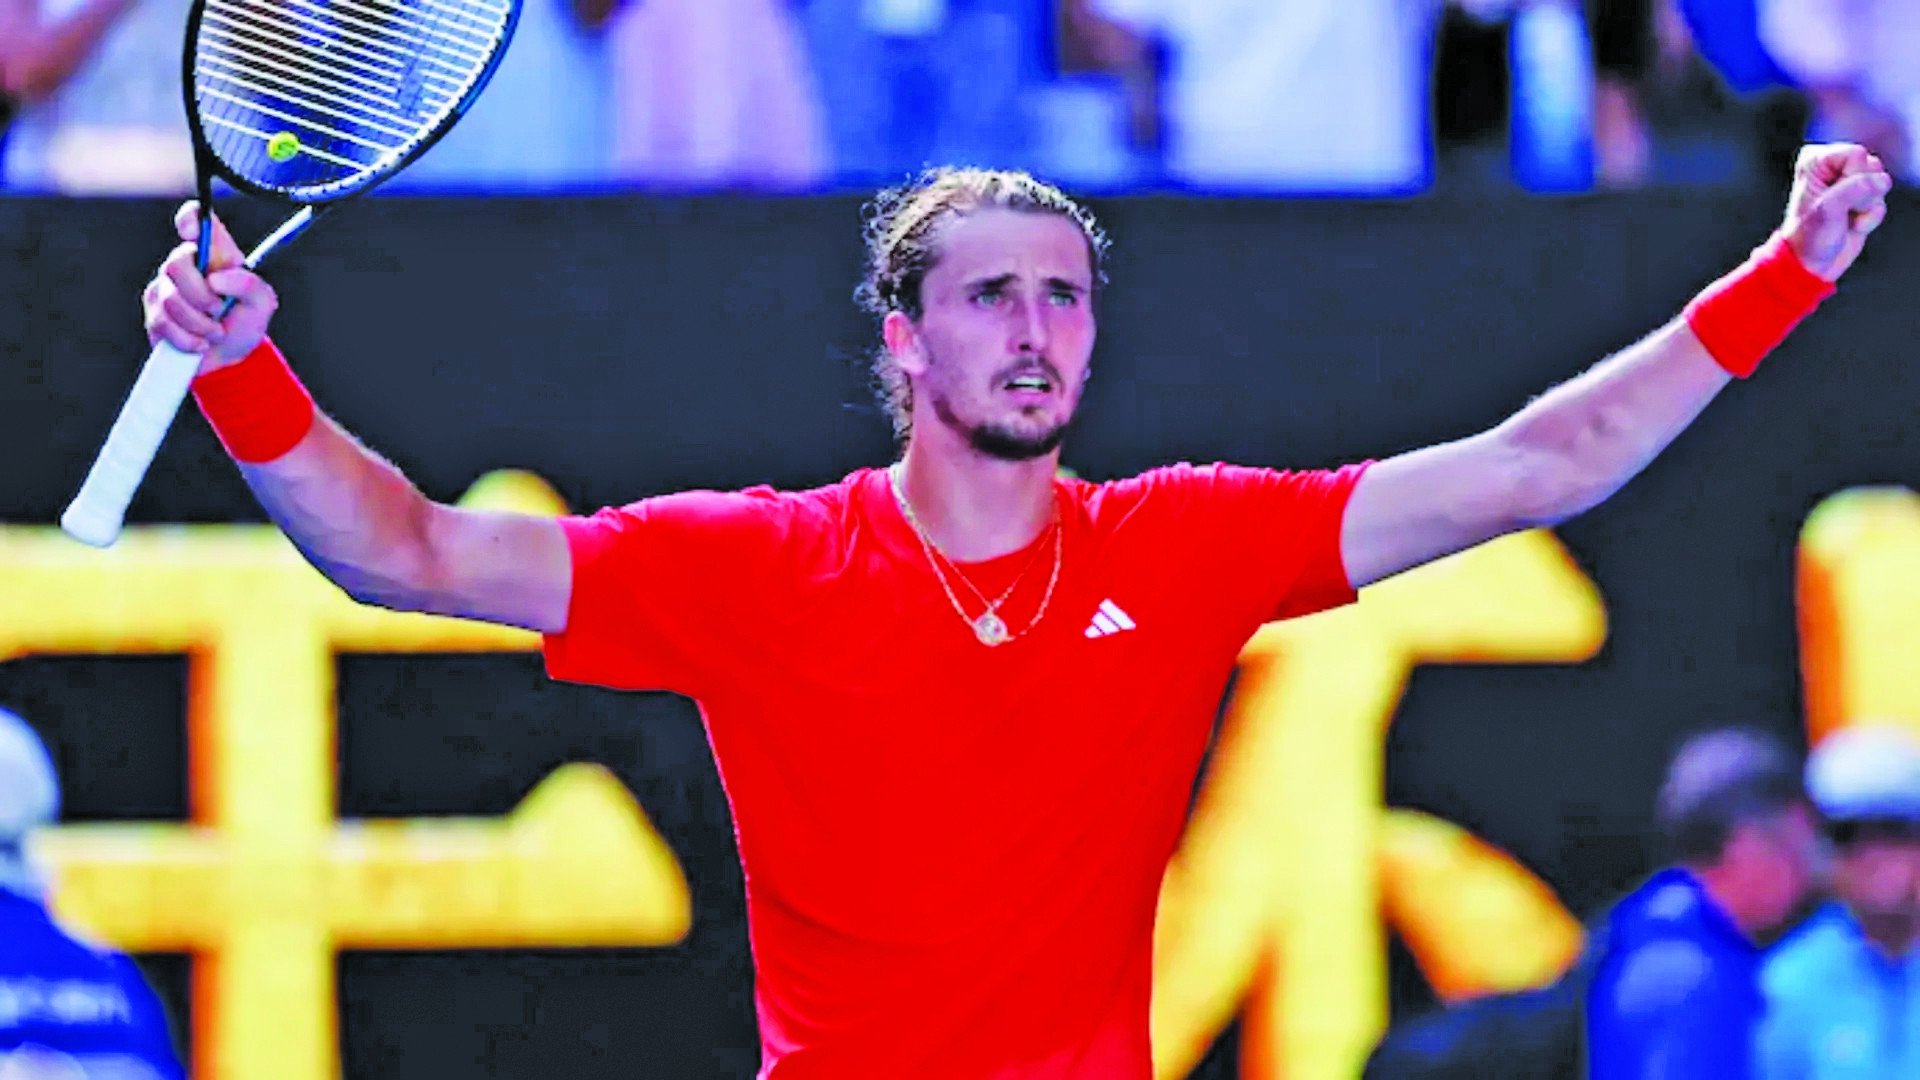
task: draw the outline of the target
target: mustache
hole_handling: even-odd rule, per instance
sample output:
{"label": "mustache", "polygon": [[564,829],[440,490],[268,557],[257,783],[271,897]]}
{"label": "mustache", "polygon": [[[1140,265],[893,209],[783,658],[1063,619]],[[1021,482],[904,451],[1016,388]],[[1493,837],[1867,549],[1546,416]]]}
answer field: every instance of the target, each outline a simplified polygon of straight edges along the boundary
{"label": "mustache", "polygon": [[1042,375],[1054,386],[1065,386],[1065,380],[1059,371],[1045,356],[1020,361],[1005,368],[995,374],[994,381],[996,385],[1003,384],[1015,378],[1036,373]]}

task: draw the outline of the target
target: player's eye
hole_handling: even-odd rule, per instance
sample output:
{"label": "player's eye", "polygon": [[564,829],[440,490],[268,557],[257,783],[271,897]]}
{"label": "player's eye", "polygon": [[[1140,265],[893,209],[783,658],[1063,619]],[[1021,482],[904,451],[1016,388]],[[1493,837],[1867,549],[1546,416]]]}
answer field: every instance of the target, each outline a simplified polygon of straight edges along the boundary
{"label": "player's eye", "polygon": [[995,306],[1004,296],[1004,290],[998,286],[990,286],[980,289],[975,295],[975,302],[981,306]]}
{"label": "player's eye", "polygon": [[1077,290],[1062,288],[1053,290],[1050,297],[1051,301],[1055,306],[1066,307],[1076,306],[1079,302],[1080,296]]}

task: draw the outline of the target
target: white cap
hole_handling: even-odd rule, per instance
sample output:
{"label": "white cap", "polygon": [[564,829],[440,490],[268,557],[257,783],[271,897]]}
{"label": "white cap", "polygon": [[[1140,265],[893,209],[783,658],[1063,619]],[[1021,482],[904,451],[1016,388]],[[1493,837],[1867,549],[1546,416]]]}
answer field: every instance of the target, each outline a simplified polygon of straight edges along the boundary
{"label": "white cap", "polygon": [[34,730],[15,713],[0,707],[0,841],[15,840],[55,820],[59,810],[60,793],[54,766],[46,747]]}
{"label": "white cap", "polygon": [[1812,801],[1824,816],[1835,821],[1885,820],[1920,822],[1920,736],[1902,725],[1873,724],[1845,728],[1830,735],[1813,750],[1807,766],[1807,788]]}

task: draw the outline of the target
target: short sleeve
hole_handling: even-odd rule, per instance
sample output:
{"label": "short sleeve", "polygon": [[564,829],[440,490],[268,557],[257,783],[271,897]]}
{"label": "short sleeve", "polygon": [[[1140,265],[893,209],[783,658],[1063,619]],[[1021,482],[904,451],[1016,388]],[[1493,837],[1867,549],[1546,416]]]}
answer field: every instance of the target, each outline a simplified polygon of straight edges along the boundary
{"label": "short sleeve", "polygon": [[1259,623],[1291,618],[1350,604],[1358,597],[1349,580],[1341,552],[1341,527],[1351,494],[1371,461],[1332,470],[1284,471],[1222,464],[1172,467],[1167,477],[1190,488],[1182,531],[1201,544],[1194,556],[1230,576],[1226,586],[1244,595]]}
{"label": "short sleeve", "polygon": [[543,640],[547,672],[556,679],[630,690],[669,690],[697,696],[707,675],[733,665],[750,645],[755,608],[778,603],[779,562],[786,548],[794,507],[778,493],[765,488],[733,493],[698,491],[656,497],[583,517],[561,518],[573,567],[566,629]]}

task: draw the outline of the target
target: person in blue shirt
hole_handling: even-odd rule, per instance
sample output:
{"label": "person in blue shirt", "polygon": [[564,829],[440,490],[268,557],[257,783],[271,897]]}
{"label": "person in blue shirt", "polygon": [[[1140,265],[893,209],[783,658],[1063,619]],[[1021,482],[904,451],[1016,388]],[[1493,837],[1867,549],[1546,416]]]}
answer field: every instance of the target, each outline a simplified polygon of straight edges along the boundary
{"label": "person in blue shirt", "polygon": [[1920,1076],[1920,863],[1920,741],[1899,727],[1871,725],[1837,731],[1817,746],[1808,765],[1807,785],[1837,849],[1832,885],[1837,901],[1823,908],[1769,957],[1761,974],[1767,1009],[1760,1036],[1760,1074],[1768,1080],[1865,1080]]}
{"label": "person in blue shirt", "polygon": [[0,1079],[22,1080],[184,1080],[184,1071],[173,1046],[165,1010],[129,956],[87,941],[61,925],[48,909],[44,880],[30,855],[28,842],[33,832],[56,820],[60,790],[48,751],[35,732],[18,715],[0,708]]}
{"label": "person in blue shirt", "polygon": [[1755,732],[1733,729],[1696,736],[1676,753],[1660,794],[1656,813],[1679,862],[1655,874],[1593,921],[1585,948],[1567,972],[1547,986],[1478,998],[1403,1021],[1391,1029],[1366,1062],[1362,1080],[1486,1080],[1496,1076],[1540,1080],[1746,1080],[1753,1075],[1752,1040],[1760,1012],[1760,943],[1774,937],[1802,911],[1823,875],[1824,853],[1795,759],[1780,742]]}
{"label": "person in blue shirt", "polygon": [[1745,1080],[1756,1075],[1754,1046],[1763,1006],[1759,982],[1763,948],[1794,922],[1823,881],[1827,852],[1796,761],[1783,745],[1759,733],[1728,729],[1696,737],[1680,748],[1660,793],[1656,814],[1673,850],[1675,864],[1655,874],[1609,912],[1586,997],[1587,1065],[1591,1080]]}

